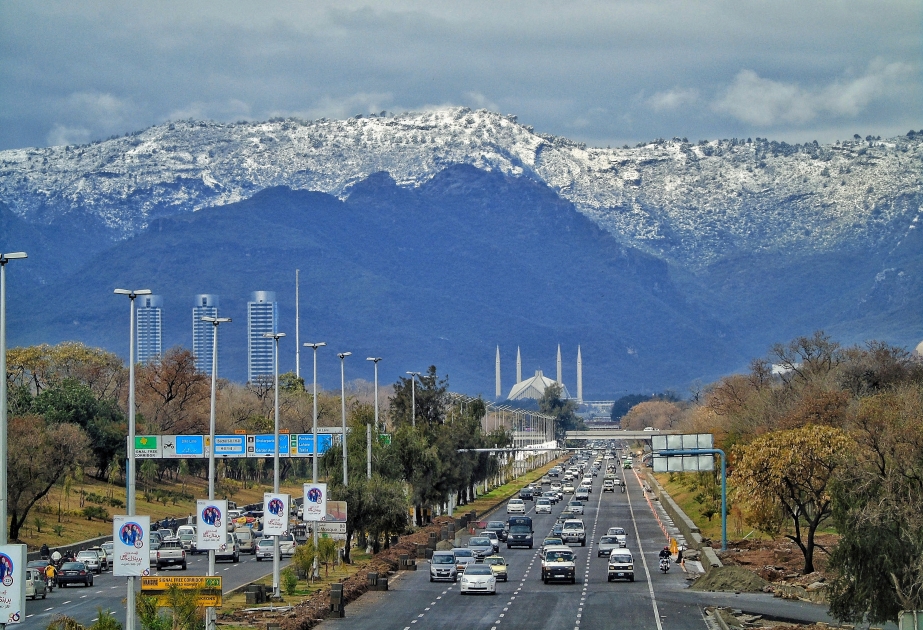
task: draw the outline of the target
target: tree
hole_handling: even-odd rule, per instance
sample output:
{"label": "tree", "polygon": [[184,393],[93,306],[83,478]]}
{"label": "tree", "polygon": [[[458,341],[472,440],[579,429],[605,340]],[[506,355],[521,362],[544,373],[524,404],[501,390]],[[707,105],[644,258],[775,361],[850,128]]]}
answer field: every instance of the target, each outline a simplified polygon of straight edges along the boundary
{"label": "tree", "polygon": [[745,509],[752,524],[763,531],[773,534],[778,532],[783,521],[789,520],[793,531],[785,536],[797,544],[804,555],[804,574],[814,572],[815,531],[831,516],[832,511],[829,487],[835,476],[846,465],[855,449],[855,444],[841,429],[825,426],[806,425],[800,428],[766,434],[735,450],[736,462],[734,473]]}
{"label": "tree", "polygon": [[36,395],[68,378],[74,379],[88,385],[97,398],[113,398],[118,394],[125,379],[125,371],[121,360],[117,355],[101,349],[88,347],[78,342],[63,342],[55,346],[44,344],[36,346],[15,348],[8,351],[8,377],[11,387],[25,387]]}
{"label": "tree", "polygon": [[194,356],[191,351],[180,347],[170,348],[162,357],[157,357],[137,370],[137,391],[139,408],[153,433],[164,434],[207,433],[208,405],[210,398],[210,382],[208,377],[196,369]]}
{"label": "tree", "polygon": [[900,610],[920,610],[923,606],[923,515],[919,507],[923,504],[923,389],[917,385],[906,385],[861,399],[853,434],[859,445],[856,459],[840,475],[832,490],[834,522],[841,537],[831,555],[828,567],[835,575],[830,584],[830,606],[832,616],[844,621],[880,623],[895,620]]}
{"label": "tree", "polygon": [[434,427],[444,422],[447,403],[448,379],[439,379],[436,366],[430,366],[425,374],[418,377],[415,385],[411,382],[415,377],[406,378],[400,377],[393,387],[394,394],[389,398],[390,410],[390,416],[394,424],[415,424],[425,427]]}
{"label": "tree", "polygon": [[8,507],[10,519],[9,536],[12,541],[17,539],[31,509],[68,472],[85,464],[88,458],[87,438],[85,432],[77,425],[70,423],[47,423],[41,416],[11,417],[8,429]]}
{"label": "tree", "polygon": [[559,442],[563,441],[567,431],[583,430],[586,428],[582,420],[575,413],[577,407],[575,402],[570,399],[565,400],[561,397],[562,391],[562,386],[554,383],[545,389],[542,397],[539,401],[539,408],[542,413],[555,417],[554,427],[555,437]]}
{"label": "tree", "polygon": [[674,429],[684,418],[684,409],[678,404],[661,400],[650,400],[635,405],[622,419],[620,427],[627,430],[640,430],[648,426],[660,429]]}

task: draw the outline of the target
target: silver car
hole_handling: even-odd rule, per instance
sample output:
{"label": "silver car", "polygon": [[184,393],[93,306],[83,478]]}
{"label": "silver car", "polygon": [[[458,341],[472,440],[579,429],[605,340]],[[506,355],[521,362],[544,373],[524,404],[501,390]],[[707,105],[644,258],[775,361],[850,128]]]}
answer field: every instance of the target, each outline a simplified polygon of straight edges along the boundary
{"label": "silver car", "polygon": [[473,566],[476,562],[475,555],[470,549],[464,548],[455,548],[453,551],[455,557],[456,569],[459,574],[464,573],[466,569],[469,565]]}
{"label": "silver car", "polygon": [[76,562],[83,562],[86,566],[87,570],[100,574],[102,571],[102,563],[98,553],[95,551],[85,550],[79,552],[76,557]]}
{"label": "silver car", "polygon": [[623,543],[614,535],[603,535],[600,539],[597,546],[597,557],[607,556],[608,557],[614,549],[619,549],[623,547]]}
{"label": "silver car", "polygon": [[622,548],[627,547],[627,535],[624,529],[620,527],[610,527],[607,531],[607,536],[613,536],[617,538]]}
{"label": "silver car", "polygon": [[480,562],[487,556],[493,554],[494,550],[493,544],[489,538],[485,536],[476,536],[469,539],[467,547],[474,554],[476,561]]}

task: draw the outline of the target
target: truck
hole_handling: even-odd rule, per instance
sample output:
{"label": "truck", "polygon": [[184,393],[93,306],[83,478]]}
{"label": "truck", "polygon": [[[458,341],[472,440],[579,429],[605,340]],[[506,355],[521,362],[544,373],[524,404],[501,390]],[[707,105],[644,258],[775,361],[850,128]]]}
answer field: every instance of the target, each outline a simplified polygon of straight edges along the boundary
{"label": "truck", "polygon": [[508,519],[507,548],[509,549],[515,546],[522,546],[533,549],[533,527],[532,518],[525,516],[513,516]]}
{"label": "truck", "polygon": [[154,562],[158,570],[166,566],[174,566],[179,565],[182,570],[186,570],[187,566],[186,557],[186,553],[180,540],[174,539],[164,541],[156,551],[154,557],[151,558]]}

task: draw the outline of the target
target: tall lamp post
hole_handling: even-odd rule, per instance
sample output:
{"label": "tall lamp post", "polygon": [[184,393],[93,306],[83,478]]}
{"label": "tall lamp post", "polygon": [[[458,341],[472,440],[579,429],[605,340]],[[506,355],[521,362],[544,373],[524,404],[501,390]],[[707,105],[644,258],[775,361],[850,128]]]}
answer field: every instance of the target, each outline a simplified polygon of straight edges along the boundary
{"label": "tall lamp post", "polygon": [[344,352],[337,355],[341,361],[341,406],[342,428],[341,442],[342,446],[343,468],[343,483],[344,487],[348,486],[347,467],[346,413],[345,398],[345,358],[351,355],[351,352]]}
{"label": "tall lamp post", "polygon": [[[313,412],[313,453],[312,462],[313,474],[312,483],[316,484],[318,479],[318,452],[317,427],[318,417],[317,394],[317,349],[326,346],[326,342],[317,342],[315,343],[304,343],[304,347],[309,347],[313,349],[313,388],[312,392]],[[318,544],[318,529],[316,521],[312,526],[314,547],[316,552]],[[316,575],[318,568],[318,561],[316,553],[313,565],[313,570]]]}
{"label": "tall lamp post", "polygon": [[[279,345],[279,340],[287,335],[278,331],[277,333],[264,333],[262,337],[274,340],[274,477],[273,490],[277,495],[280,490],[280,443],[279,434],[280,430],[279,405],[279,371],[278,367]],[[273,598],[281,598],[280,585],[280,556],[279,535],[273,535],[274,544],[273,565]]]}
{"label": "tall lamp post", "polygon": [[[149,295],[153,292],[148,289],[137,290],[115,289],[113,293],[128,296],[130,300],[130,341],[129,364],[129,387],[128,410],[129,429],[128,444],[128,462],[126,473],[128,482],[127,491],[127,516],[136,516],[135,496],[136,492],[135,435],[135,343],[136,314],[135,298],[141,295]],[[135,577],[130,575],[127,579],[126,618],[126,630],[135,630]]]}
{"label": "tall lamp post", "polygon": [[415,415],[416,410],[415,401],[415,386],[416,378],[420,376],[419,372],[408,371],[407,374],[411,375],[412,389],[412,427],[416,428],[415,427]]}
{"label": "tall lamp post", "polygon": [[[378,389],[378,374],[377,365],[381,358],[382,357],[368,357],[366,361],[372,361],[374,365],[374,401],[375,409],[374,420],[375,432],[378,433],[379,429],[379,412]],[[372,475],[371,462],[372,449],[371,436],[368,437],[367,444],[367,478],[370,479]]]}
{"label": "tall lamp post", "polygon": [[5,253],[0,253],[0,544],[4,545],[8,544],[8,529],[7,518],[8,510],[7,477],[8,473],[7,432],[8,413],[7,388],[6,323],[6,298],[5,267],[9,260],[26,258],[27,254],[23,252]]}
{"label": "tall lamp post", "polygon": [[[231,318],[226,318],[202,316],[201,321],[213,324],[213,345],[211,379],[209,440],[209,453],[208,476],[209,481],[208,496],[209,500],[215,500],[215,464],[214,447],[216,428],[216,396],[218,361],[218,328],[220,324],[231,322]],[[206,607],[206,630],[214,630],[216,624],[214,607]],[[216,571],[215,560],[215,550],[211,548],[208,552],[208,576],[214,576]]]}

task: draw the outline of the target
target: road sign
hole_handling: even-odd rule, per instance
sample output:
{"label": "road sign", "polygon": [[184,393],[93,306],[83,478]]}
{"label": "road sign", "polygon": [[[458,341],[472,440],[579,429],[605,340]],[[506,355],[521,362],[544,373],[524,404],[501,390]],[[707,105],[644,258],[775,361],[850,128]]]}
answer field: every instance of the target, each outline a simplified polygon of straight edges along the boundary
{"label": "road sign", "polygon": [[205,444],[206,438],[202,435],[162,435],[161,438],[161,454],[163,458],[175,459],[178,458],[203,458],[205,455]]}
{"label": "road sign", "polygon": [[[218,593],[198,593],[195,599],[196,606],[201,607],[222,607],[222,594]],[[161,592],[152,592],[147,593],[156,597],[158,607],[171,607],[173,604],[168,594]]]}
{"label": "road sign", "polygon": [[216,435],[215,438],[214,452],[216,457],[246,457],[246,452],[245,447],[247,436],[238,434],[239,435]]}
{"label": "road sign", "polygon": [[[260,434],[258,435],[248,435],[246,451],[248,457],[267,457],[274,456],[275,450],[275,434]],[[289,441],[290,435],[280,433],[279,440],[280,457],[289,457],[290,453]]]}
{"label": "road sign", "polygon": [[134,447],[135,453],[135,458],[140,459],[154,459],[161,458],[160,436],[152,435],[135,436],[135,443]]}
{"label": "road sign", "polygon": [[692,450],[713,449],[713,434],[682,434],[680,435],[656,435],[651,437],[652,450],[654,454],[653,463],[654,472],[689,472],[714,471],[714,456],[710,454],[698,454],[664,457],[659,456],[659,451],[670,450]]}
{"label": "road sign", "polygon": [[391,434],[380,434],[379,437],[379,443],[384,446],[387,446],[391,444],[391,440],[392,438]]}
{"label": "road sign", "polygon": [[347,528],[347,524],[344,522],[318,522],[318,534],[346,534]]}
{"label": "road sign", "polygon": [[141,590],[168,590],[171,586],[175,585],[184,590],[223,590],[222,576],[188,576],[176,577],[154,576],[141,577]]}
{"label": "road sign", "polygon": [[[295,454],[300,457],[312,456],[314,452],[314,438],[313,434],[298,434],[290,437],[295,442],[296,446]],[[318,455],[324,454],[331,446],[333,437],[329,434],[324,434],[318,433]]]}

